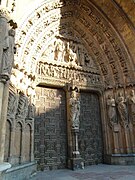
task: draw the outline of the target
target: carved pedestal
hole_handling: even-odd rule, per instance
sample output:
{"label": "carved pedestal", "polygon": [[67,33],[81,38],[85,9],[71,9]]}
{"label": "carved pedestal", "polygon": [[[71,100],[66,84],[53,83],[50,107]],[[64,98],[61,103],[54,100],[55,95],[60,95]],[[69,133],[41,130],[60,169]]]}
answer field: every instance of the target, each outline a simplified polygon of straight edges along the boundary
{"label": "carved pedestal", "polygon": [[77,128],[72,128],[71,132],[72,130],[72,135],[73,149],[71,161],[71,165],[73,170],[79,169],[83,169],[84,168],[84,164],[83,160],[80,155],[80,153],[78,147],[78,137],[79,129]]}

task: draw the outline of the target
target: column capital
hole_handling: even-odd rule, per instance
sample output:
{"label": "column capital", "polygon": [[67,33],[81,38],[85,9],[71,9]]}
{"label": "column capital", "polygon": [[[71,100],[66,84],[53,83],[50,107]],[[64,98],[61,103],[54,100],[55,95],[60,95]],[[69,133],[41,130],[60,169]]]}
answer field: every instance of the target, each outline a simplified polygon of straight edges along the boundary
{"label": "column capital", "polygon": [[1,74],[0,75],[0,82],[3,82],[4,84],[10,79],[9,75]]}

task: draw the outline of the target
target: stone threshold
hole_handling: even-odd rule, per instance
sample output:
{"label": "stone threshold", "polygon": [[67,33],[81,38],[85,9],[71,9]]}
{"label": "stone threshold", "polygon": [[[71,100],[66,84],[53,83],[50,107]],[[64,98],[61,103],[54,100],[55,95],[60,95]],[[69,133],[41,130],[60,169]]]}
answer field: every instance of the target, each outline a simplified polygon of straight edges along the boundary
{"label": "stone threshold", "polygon": [[35,161],[33,162],[23,164],[19,164],[10,168],[6,171],[6,173],[19,170],[20,169],[29,167],[37,164],[37,162]]}

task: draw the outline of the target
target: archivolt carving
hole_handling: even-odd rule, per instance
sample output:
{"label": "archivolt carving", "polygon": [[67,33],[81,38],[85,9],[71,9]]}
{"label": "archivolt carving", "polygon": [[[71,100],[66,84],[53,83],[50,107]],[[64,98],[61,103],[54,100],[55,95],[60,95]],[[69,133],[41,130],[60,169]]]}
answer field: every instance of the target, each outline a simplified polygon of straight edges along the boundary
{"label": "archivolt carving", "polygon": [[[111,85],[123,83],[124,85],[124,76],[126,76],[128,81],[129,76],[128,70],[132,69],[130,65],[126,63],[128,58],[129,60],[129,56],[124,46],[122,41],[116,31],[110,23],[100,12],[92,3],[85,3],[84,1],[80,1],[76,6],[77,11],[73,11],[71,4],[64,4],[59,1],[51,1],[41,5],[28,17],[23,26],[19,29],[18,34],[18,39],[17,41],[20,47],[18,49],[18,53],[16,57],[16,62],[21,70],[22,66],[26,70],[28,74],[35,73],[37,62],[41,57],[43,53],[47,48],[47,43],[56,36],[60,34],[64,37],[70,27],[71,27],[79,34],[83,43],[89,48],[88,51],[91,51],[95,58],[105,82],[106,87],[110,87]],[[69,61],[72,59],[76,59],[73,48],[71,53],[70,51],[70,57],[68,53],[67,53]],[[60,55],[61,50],[59,48],[59,52],[57,52],[58,44],[57,46],[54,57],[57,61],[58,57],[56,56],[63,56],[62,54]],[[22,64],[19,64],[19,61],[22,61]],[[51,52],[52,47],[49,47]],[[108,80],[108,79],[110,79],[110,84]],[[29,69],[26,67],[30,67]],[[67,47],[68,49],[68,42]],[[72,17],[73,15],[74,19]]]}

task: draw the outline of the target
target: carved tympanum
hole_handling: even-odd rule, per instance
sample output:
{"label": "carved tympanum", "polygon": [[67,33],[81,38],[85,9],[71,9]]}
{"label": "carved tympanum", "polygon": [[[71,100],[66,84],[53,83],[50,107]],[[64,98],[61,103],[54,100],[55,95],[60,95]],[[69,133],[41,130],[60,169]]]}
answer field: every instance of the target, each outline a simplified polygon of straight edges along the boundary
{"label": "carved tympanum", "polygon": [[77,66],[94,67],[95,65],[92,59],[88,54],[84,48],[83,45],[78,42],[74,42],[73,40],[61,39],[56,39],[53,41],[55,42],[48,46],[48,47],[44,52],[42,55],[43,61],[48,62],[49,64],[48,59],[52,64],[53,60],[55,64],[56,62],[54,61],[57,61],[59,63],[64,63],[65,65],[72,66]]}

